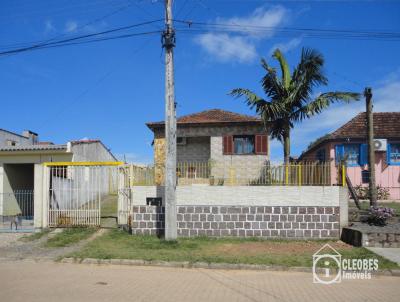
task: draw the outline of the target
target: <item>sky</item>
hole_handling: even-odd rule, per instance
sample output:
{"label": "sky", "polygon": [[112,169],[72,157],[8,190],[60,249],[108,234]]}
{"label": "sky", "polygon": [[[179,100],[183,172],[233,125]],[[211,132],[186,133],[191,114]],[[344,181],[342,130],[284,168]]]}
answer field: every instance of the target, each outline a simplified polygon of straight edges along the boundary
{"label": "sky", "polygon": [[[255,115],[242,99],[235,99],[227,94],[234,88],[247,88],[264,97],[260,82],[264,73],[259,60],[264,57],[272,66],[277,66],[271,55],[274,49],[281,48],[292,69],[297,65],[303,47],[314,48],[323,54],[325,59],[324,70],[330,84],[315,89],[314,94],[330,91],[345,91],[362,92],[366,86],[373,87],[374,111],[400,111],[400,41],[369,40],[317,37],[312,38],[301,32],[285,34],[276,29],[286,27],[337,30],[400,32],[400,1],[344,1],[174,0],[173,18],[198,22],[261,26],[271,28],[268,32],[257,33],[234,30],[229,32],[205,31],[188,31],[197,27],[175,23],[182,31],[177,32],[175,54],[175,88],[178,116],[215,108],[246,114]],[[26,128],[39,133],[40,140],[60,143],[85,138],[100,139],[120,158],[136,163],[152,163],[152,132],[146,127],[145,122],[164,120],[164,56],[159,37],[157,33],[113,40],[31,51],[0,57],[0,91],[1,111],[0,128],[20,133]],[[55,38],[67,38],[164,18],[163,0],[57,0],[1,0],[0,5],[0,51],[40,41],[51,41]],[[313,140],[336,129],[365,108],[364,100],[351,104],[337,104],[315,117],[295,125],[292,135],[292,155],[299,155]],[[163,29],[163,22],[158,22],[133,28],[128,32],[151,32]],[[271,159],[276,162],[282,161],[282,144],[271,140]]]}

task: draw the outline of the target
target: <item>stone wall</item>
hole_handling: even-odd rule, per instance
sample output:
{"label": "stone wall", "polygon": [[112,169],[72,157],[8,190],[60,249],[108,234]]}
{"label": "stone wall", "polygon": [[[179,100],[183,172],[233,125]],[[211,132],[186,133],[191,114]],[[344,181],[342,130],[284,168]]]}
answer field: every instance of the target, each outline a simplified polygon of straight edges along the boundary
{"label": "stone wall", "polygon": [[[339,238],[339,207],[325,206],[308,207],[286,206],[194,206],[177,206],[178,237],[212,236],[216,237],[225,236],[242,237],[289,238],[316,239]],[[138,235],[164,235],[164,207],[148,206],[133,206],[132,233]]]}

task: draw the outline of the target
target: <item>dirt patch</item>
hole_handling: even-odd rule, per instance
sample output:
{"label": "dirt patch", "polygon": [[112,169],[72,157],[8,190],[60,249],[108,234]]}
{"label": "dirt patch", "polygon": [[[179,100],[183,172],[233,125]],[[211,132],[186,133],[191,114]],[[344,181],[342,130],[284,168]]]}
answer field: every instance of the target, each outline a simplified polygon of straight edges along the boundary
{"label": "dirt patch", "polygon": [[[215,252],[220,253],[232,255],[243,256],[253,256],[263,254],[292,255],[295,254],[313,254],[324,245],[320,242],[306,241],[302,242],[296,241],[276,242],[278,241],[264,241],[262,242],[249,242],[227,243],[221,244],[215,247]],[[331,242],[330,244],[333,248],[338,249],[350,249],[353,247],[349,245],[340,241],[335,242]]]}

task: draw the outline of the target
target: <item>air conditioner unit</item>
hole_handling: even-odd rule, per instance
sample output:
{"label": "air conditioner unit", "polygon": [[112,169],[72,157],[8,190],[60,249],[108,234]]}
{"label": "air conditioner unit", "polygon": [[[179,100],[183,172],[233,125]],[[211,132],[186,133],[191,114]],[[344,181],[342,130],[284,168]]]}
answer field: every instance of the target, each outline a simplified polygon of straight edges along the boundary
{"label": "air conditioner unit", "polygon": [[385,139],[374,139],[374,147],[375,151],[386,151],[387,149],[387,140]]}
{"label": "air conditioner unit", "polygon": [[187,141],[186,143],[186,137],[177,137],[177,145],[186,145]]}

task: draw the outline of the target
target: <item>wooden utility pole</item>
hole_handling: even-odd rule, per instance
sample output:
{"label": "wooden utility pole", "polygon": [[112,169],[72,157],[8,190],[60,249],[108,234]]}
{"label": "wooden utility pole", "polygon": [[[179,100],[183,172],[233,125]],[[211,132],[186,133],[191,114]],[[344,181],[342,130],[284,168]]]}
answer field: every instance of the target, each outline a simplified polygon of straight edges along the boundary
{"label": "wooden utility pole", "polygon": [[174,85],[173,50],[175,43],[175,33],[173,28],[172,15],[172,4],[173,0],[165,0],[165,30],[162,35],[162,42],[165,49],[165,63],[166,67],[165,72],[165,130],[166,148],[165,171],[165,240],[177,240],[177,225],[176,202],[176,119],[175,108]]}
{"label": "wooden utility pole", "polygon": [[368,147],[368,158],[369,180],[370,204],[372,206],[377,207],[377,192],[375,180],[375,153],[374,140],[373,117],[373,111],[372,92],[372,88],[366,87],[364,93],[366,100],[366,119],[367,125]]}

